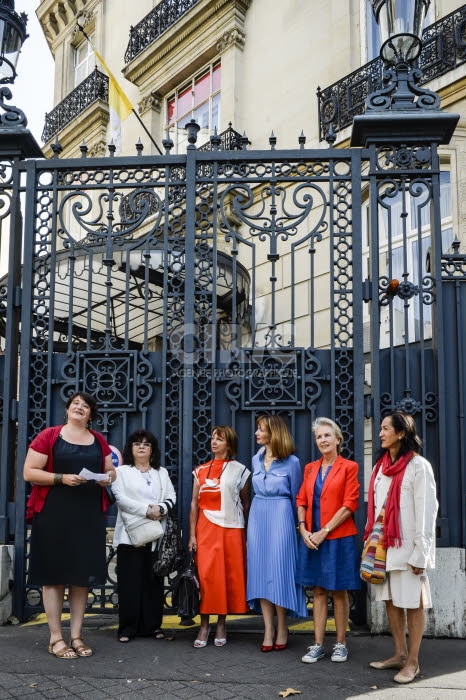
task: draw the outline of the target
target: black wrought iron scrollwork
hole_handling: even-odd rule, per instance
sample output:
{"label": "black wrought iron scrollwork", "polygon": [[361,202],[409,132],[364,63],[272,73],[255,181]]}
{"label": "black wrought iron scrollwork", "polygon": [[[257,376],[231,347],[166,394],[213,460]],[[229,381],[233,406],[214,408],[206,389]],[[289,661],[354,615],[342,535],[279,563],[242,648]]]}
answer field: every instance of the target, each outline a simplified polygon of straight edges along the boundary
{"label": "black wrought iron scrollwork", "polygon": [[392,67],[386,68],[383,72],[382,79],[383,87],[371,93],[366,100],[366,112],[376,111],[395,110],[399,104],[399,109],[409,107],[417,109],[440,109],[440,98],[438,94],[425,88],[420,87],[423,72],[417,68],[411,68],[405,63]]}
{"label": "black wrought iron scrollwork", "polygon": [[423,171],[431,168],[432,160],[432,152],[430,147],[426,145],[416,146],[408,146],[403,145],[399,146],[383,146],[377,149],[377,168],[381,171],[387,172],[391,171],[402,170]]}
{"label": "black wrought iron scrollwork", "polygon": [[394,411],[399,411],[414,416],[423,414],[428,423],[435,423],[438,419],[438,396],[432,392],[427,392],[423,399],[412,396],[409,392],[405,392],[405,395],[400,400],[394,400],[390,393],[385,393],[381,395],[381,412],[382,416],[386,415]]}
{"label": "black wrought iron scrollwork", "polygon": [[438,405],[439,401],[438,399],[438,395],[433,392],[427,392],[425,396],[424,403],[425,412],[426,420],[430,423],[435,423],[439,420]]}
{"label": "black wrought iron scrollwork", "polygon": [[0,108],[4,110],[4,114],[0,114],[0,125],[8,127],[27,127],[27,118],[22,110],[14,106],[7,104],[5,100],[12,100],[12,92],[8,87],[4,86],[0,88]]}
{"label": "black wrought iron scrollwork", "polygon": [[[147,359],[144,352],[81,352],[70,354],[67,362],[62,366],[62,376],[66,380],[61,390],[64,401],[78,389],[89,393],[95,397],[101,414],[116,412],[120,414],[128,412],[136,413],[144,410],[152,396],[154,388],[155,377],[153,368]],[[137,382],[133,381],[135,377],[139,378]]]}
{"label": "black wrought iron scrollwork", "polygon": [[323,376],[322,373],[322,365],[320,361],[310,349],[306,349],[304,356],[305,386],[306,407],[310,410],[313,405],[316,405],[318,400],[322,394],[322,381],[328,381],[329,377]]}
{"label": "black wrought iron scrollwork", "polygon": [[159,198],[150,190],[138,189],[131,193],[123,196],[120,204],[119,211],[121,218],[123,227],[129,226],[133,222],[141,217],[158,214],[161,210],[161,203]]}
{"label": "black wrought iron scrollwork", "polygon": [[155,216],[155,220],[152,221],[150,235],[158,228],[164,208],[157,194],[151,190],[143,187],[126,195],[119,191],[107,190],[92,197],[87,190],[81,188],[72,190],[63,197],[59,210],[60,229],[58,233],[63,238],[64,246],[68,247],[72,243],[88,250],[97,246],[112,244],[120,245],[124,242],[133,239],[133,234],[149,216]]}
{"label": "black wrought iron scrollwork", "polygon": [[[0,188],[0,221],[4,220],[10,215],[11,207],[11,192],[7,186],[3,186],[5,187]],[[5,171],[5,176],[8,176]]]}
{"label": "black wrought iron scrollwork", "polygon": [[289,352],[270,349],[257,349],[257,351],[246,350],[245,354],[247,359],[244,365],[244,377],[242,397],[242,407],[248,410],[262,408],[265,404],[274,410],[282,410],[288,408],[304,408],[305,403],[304,384],[303,349],[297,348]]}
{"label": "black wrought iron scrollwork", "polygon": [[407,279],[407,274],[404,274],[405,279],[398,285],[397,294],[401,299],[406,300],[410,299],[414,296],[419,294],[420,290],[418,285],[414,285],[412,282]]}
{"label": "black wrought iron scrollwork", "polygon": [[[255,192],[246,184],[241,185],[235,184],[229,186],[222,194],[221,201],[222,211],[225,211],[224,201],[231,198],[231,208],[236,215],[248,228],[249,236],[258,236],[260,241],[264,241],[268,236],[270,243],[270,255],[276,255],[276,245],[278,236],[282,242],[287,240],[289,236],[297,235],[299,226],[307,219],[311,211],[319,211],[319,219],[313,228],[313,232],[320,231],[324,225],[327,208],[327,202],[324,192],[317,184],[306,182],[297,185],[292,191],[291,198],[286,188],[280,185],[266,185],[262,187],[259,193]],[[231,228],[228,217],[224,216],[223,220],[226,227]],[[260,205],[256,206],[259,194]]]}

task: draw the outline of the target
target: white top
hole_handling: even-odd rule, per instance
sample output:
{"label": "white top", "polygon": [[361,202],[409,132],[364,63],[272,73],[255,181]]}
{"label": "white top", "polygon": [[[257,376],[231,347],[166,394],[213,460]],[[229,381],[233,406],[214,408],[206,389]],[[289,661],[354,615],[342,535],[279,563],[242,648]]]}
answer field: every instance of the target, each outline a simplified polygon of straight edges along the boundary
{"label": "white top", "polygon": [[244,528],[245,524],[244,517],[243,508],[240,496],[240,492],[245,485],[251,473],[249,469],[234,459],[224,463],[224,469],[218,481],[216,478],[212,483],[205,478],[209,468],[209,463],[197,467],[194,471],[194,477],[200,485],[200,491],[206,490],[213,491],[220,491],[220,501],[221,505],[219,510],[211,510],[203,509],[204,514],[208,520],[215,524],[225,528]]}
{"label": "white top", "polygon": [[[400,530],[402,542],[402,547],[388,547],[387,552],[386,571],[399,570],[406,570],[411,566],[425,569],[435,567],[435,526],[438,507],[435,481],[431,465],[423,456],[416,455],[411,459],[406,468],[401,485],[400,502]],[[376,519],[383,505],[393,477],[385,476],[380,468],[374,483],[375,517]]]}
{"label": "white top", "polygon": [[[145,517],[149,505],[163,505],[166,511],[176,504],[176,494],[167,470],[163,466],[158,470],[151,469],[143,473],[133,466],[129,465],[122,465],[116,468],[117,477],[112,486],[118,508],[118,515],[114,532],[113,544],[114,548],[121,544],[132,544],[126,532],[121,515],[121,511],[134,516]],[[162,525],[165,529],[166,518],[162,518]]]}

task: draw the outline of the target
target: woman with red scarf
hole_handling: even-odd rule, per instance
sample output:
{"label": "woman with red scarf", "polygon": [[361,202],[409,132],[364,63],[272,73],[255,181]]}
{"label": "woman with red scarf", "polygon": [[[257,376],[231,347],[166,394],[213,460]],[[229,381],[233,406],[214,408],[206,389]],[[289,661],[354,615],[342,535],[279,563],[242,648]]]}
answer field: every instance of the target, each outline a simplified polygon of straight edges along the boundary
{"label": "woman with red scarf", "polygon": [[[419,454],[422,448],[421,439],[417,436],[415,423],[412,417],[397,411],[385,416],[381,424],[380,436],[383,453],[372,472],[368,497],[368,519],[364,535],[364,541],[370,534],[376,519],[385,502],[385,514],[383,527],[385,544],[387,548],[386,567],[387,574],[384,583],[376,586],[376,601],[384,601],[395,648],[393,656],[383,661],[370,662],[370,667],[377,669],[396,669],[395,682],[402,684],[410,683],[420,673],[418,657],[425,624],[425,610],[432,607],[429,584],[425,569],[435,567],[435,524],[437,511],[436,488],[431,464]],[[408,626],[409,650],[406,641],[406,616]]]}

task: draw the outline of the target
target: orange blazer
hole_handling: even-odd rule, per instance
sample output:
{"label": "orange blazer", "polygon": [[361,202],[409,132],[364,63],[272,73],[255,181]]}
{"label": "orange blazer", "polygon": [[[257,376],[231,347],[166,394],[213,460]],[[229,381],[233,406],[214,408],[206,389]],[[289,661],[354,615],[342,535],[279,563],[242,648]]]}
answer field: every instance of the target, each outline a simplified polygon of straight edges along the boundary
{"label": "orange blazer", "polygon": [[[358,506],[359,489],[358,472],[358,464],[338,455],[325,480],[320,499],[321,527],[324,527],[341,507],[345,506],[354,513]],[[322,457],[320,460],[307,464],[304,469],[304,479],[296,499],[296,505],[306,507],[306,527],[308,531],[312,531],[312,506],[315,482],[322,462]],[[327,538],[332,539],[357,534],[357,530],[353,518],[349,517],[346,521],[329,533]]]}

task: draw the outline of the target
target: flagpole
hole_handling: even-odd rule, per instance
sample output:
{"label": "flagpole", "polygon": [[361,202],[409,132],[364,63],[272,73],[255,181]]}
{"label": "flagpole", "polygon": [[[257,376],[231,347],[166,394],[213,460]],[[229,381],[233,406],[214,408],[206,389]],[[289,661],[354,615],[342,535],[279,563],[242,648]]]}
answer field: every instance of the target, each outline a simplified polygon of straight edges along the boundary
{"label": "flagpole", "polygon": [[[126,101],[127,101],[131,107],[132,112],[136,117],[142,127],[157,150],[160,155],[164,155],[153,137],[145,125],[140,116],[136,111],[127,98],[126,97]],[[85,38],[91,46],[94,52],[96,51],[89,37],[82,26],[78,22],[78,27]],[[115,77],[114,82],[118,84]],[[119,87],[119,88],[122,93],[121,87]]]}
{"label": "flagpole", "polygon": [[163,154],[158,145],[150,133],[139,115],[135,110],[133,106],[132,111],[133,113],[137,118],[139,122],[150,139],[156,148],[159,154],[163,156]]}

